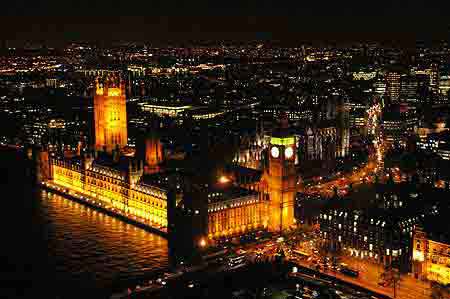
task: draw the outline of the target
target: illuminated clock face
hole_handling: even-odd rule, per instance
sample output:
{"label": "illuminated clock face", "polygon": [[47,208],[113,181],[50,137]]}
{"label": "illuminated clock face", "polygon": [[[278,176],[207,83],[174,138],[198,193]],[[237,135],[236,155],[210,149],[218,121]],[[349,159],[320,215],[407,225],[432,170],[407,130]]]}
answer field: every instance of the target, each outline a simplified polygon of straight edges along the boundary
{"label": "illuminated clock face", "polygon": [[279,156],[279,151],[278,147],[275,146],[271,148],[271,154],[273,158],[278,158]]}
{"label": "illuminated clock face", "polygon": [[285,158],[288,159],[289,159],[293,156],[294,152],[292,147],[287,147],[285,150],[284,155],[285,153]]}

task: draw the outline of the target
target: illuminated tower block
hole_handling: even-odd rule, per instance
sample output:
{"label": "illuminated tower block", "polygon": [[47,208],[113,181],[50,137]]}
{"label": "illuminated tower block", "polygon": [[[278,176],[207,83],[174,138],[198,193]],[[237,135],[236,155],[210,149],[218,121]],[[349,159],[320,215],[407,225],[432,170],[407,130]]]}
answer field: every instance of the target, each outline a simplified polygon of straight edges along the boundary
{"label": "illuminated tower block", "polygon": [[400,89],[401,85],[400,80],[401,76],[400,73],[391,71],[387,73],[385,78],[386,82],[386,95],[394,102],[398,100],[400,93]]}
{"label": "illuminated tower block", "polygon": [[157,133],[149,131],[151,132],[143,132],[138,136],[136,148],[136,157],[137,157],[145,162],[145,166],[144,169],[146,174],[150,174],[154,173],[159,172],[160,168],[160,164],[162,163],[164,158],[163,153],[163,148]]}
{"label": "illuminated tower block", "polygon": [[136,144],[136,157],[137,157],[145,162],[145,173],[149,174],[154,173],[159,171],[160,165],[164,159],[164,153],[162,144],[158,132],[159,126],[159,122],[155,119],[149,121],[150,123],[148,127],[144,130],[140,131],[137,137]]}
{"label": "illuminated tower block", "polygon": [[148,167],[148,172],[152,173],[153,172],[157,172],[159,169],[159,164],[162,162],[163,158],[163,151],[160,139],[153,135],[146,137],[145,144],[145,149],[146,147],[145,156],[145,160]]}
{"label": "illuminated tower block", "polygon": [[126,105],[125,88],[124,83],[118,76],[110,75],[108,77],[102,80],[97,80],[94,101],[95,142],[95,146],[97,150],[102,150],[105,146],[107,152],[112,153],[117,144],[122,149],[127,143],[127,124]]}
{"label": "illuminated tower block", "polygon": [[336,109],[338,114],[336,115],[337,125],[336,132],[337,136],[336,156],[342,158],[347,156],[349,152],[350,137],[349,124],[349,109],[345,103],[343,98],[339,98]]}
{"label": "illuminated tower block", "polygon": [[270,203],[270,211],[269,230],[278,232],[290,228],[294,223],[294,208],[297,189],[296,183],[297,181],[297,175],[295,167],[296,146],[295,137],[288,132],[287,118],[283,118],[280,129],[274,131],[270,139],[269,150],[269,166],[266,174],[267,178],[268,188]]}

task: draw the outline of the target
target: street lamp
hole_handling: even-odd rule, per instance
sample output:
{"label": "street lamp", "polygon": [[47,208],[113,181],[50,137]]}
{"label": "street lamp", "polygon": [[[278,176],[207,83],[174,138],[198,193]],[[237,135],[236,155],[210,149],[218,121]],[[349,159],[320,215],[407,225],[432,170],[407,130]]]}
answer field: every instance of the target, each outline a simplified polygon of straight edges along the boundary
{"label": "street lamp", "polygon": [[228,178],[225,176],[221,176],[219,179],[219,183],[224,184],[229,182],[230,181],[229,178]]}

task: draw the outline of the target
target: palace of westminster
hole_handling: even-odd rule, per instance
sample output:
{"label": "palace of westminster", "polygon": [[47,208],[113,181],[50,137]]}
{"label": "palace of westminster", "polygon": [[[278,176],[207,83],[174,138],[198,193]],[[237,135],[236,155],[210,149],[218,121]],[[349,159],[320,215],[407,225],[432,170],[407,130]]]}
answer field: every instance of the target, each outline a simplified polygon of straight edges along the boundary
{"label": "palace of westminster", "polygon": [[[261,230],[279,232],[291,228],[296,222],[294,215],[295,199],[300,181],[298,172],[299,152],[326,153],[331,151],[325,148],[321,152],[322,144],[318,140],[323,137],[324,142],[335,142],[335,130],[326,130],[317,137],[309,127],[304,141],[300,143],[300,137],[289,128],[287,117],[282,117],[278,125],[268,134],[257,135],[257,141],[248,141],[246,149],[242,150],[245,140],[241,142],[241,147],[235,155],[233,167],[229,167],[214,183],[204,178],[197,179],[201,174],[201,165],[191,165],[190,169],[166,166],[163,148],[155,130],[148,130],[136,143],[135,149],[127,146],[128,139],[125,85],[121,78],[111,74],[95,81],[94,114],[95,141],[91,150],[80,150],[58,154],[46,148],[40,149],[36,154],[38,181],[44,186],[53,190],[66,192],[84,201],[164,234],[177,232],[195,247],[212,245],[218,240]],[[265,150],[265,163],[259,163]]]}
{"label": "palace of westminster", "polygon": [[[297,150],[294,136],[289,134],[287,120],[282,122],[280,128],[274,130],[270,139],[270,156],[267,169],[258,172],[251,182],[236,172],[244,173],[246,169],[242,167],[219,178],[214,185],[195,181],[188,173],[196,170],[186,171],[182,169],[165,169],[161,167],[164,157],[161,143],[153,132],[148,133],[141,141],[134,151],[127,148],[127,119],[124,81],[114,75],[96,81],[94,103],[95,150],[81,151],[59,155],[44,148],[37,153],[38,179],[41,184],[56,190],[62,190],[110,211],[163,233],[186,229],[194,244],[212,244],[221,237],[236,236],[252,231],[264,229],[279,231],[291,227],[294,223],[294,203],[297,187],[297,177],[295,163]],[[186,222],[191,224],[186,228]]]}

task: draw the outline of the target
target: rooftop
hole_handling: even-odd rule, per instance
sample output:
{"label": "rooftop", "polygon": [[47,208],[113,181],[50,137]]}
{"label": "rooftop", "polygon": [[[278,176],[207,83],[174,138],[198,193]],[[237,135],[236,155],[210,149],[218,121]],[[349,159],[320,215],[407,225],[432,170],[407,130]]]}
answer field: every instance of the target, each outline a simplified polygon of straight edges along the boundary
{"label": "rooftop", "polygon": [[251,190],[246,189],[236,186],[231,183],[225,184],[219,183],[214,185],[210,185],[208,191],[209,192],[208,197],[208,203],[212,203],[230,200],[235,199],[242,197],[249,196],[257,196],[258,192]]}
{"label": "rooftop", "polygon": [[255,182],[259,182],[262,176],[262,171],[237,165],[233,165],[229,167],[229,170],[232,174],[239,182],[244,182],[242,181],[249,183]]}
{"label": "rooftop", "polygon": [[[410,185],[404,183],[394,185],[380,184],[377,189],[373,188],[360,192],[355,192],[345,198],[336,198],[332,199],[328,202],[324,211],[342,211],[351,214],[359,214],[360,219],[381,219],[391,225],[401,224],[402,222],[410,220],[414,222],[421,221],[425,216],[433,217],[440,214],[445,207],[446,199],[449,195],[448,191],[442,189],[421,187],[415,188]],[[396,195],[398,201],[403,203],[396,208],[383,208],[383,196],[387,197],[390,195]],[[378,193],[379,199],[375,198]]]}
{"label": "rooftop", "polygon": [[93,166],[98,166],[110,168],[121,172],[126,172],[129,170],[130,162],[135,166],[137,166],[139,162],[135,159],[131,157],[124,156],[120,156],[117,161],[115,161],[112,155],[104,153],[100,153],[93,163]]}
{"label": "rooftop", "polygon": [[164,189],[168,189],[173,184],[172,188],[181,189],[184,183],[184,177],[187,175],[183,171],[179,170],[178,171],[174,170],[169,170],[171,171],[160,172],[152,174],[144,174],[141,178],[140,183],[151,186],[156,186]]}
{"label": "rooftop", "polygon": [[450,223],[448,220],[449,210],[441,212],[438,216],[428,216],[424,218],[421,224],[422,228],[426,233],[428,238],[434,241],[444,243],[450,245]]}

